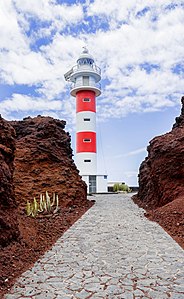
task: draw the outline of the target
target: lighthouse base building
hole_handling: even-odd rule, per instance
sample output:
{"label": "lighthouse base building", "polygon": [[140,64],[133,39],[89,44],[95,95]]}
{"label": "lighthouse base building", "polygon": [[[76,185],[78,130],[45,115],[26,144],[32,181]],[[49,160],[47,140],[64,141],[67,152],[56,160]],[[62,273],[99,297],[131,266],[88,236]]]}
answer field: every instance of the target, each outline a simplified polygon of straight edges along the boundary
{"label": "lighthouse base building", "polygon": [[86,183],[88,187],[88,193],[106,193],[107,191],[107,175],[82,175],[82,178]]}
{"label": "lighthouse base building", "polygon": [[76,99],[76,154],[75,158],[76,164],[82,178],[86,182],[88,189],[88,193],[100,193],[107,192],[107,175],[99,175],[97,172],[97,156],[96,133],[96,99],[101,93],[99,81],[101,80],[101,72],[100,68],[95,65],[93,57],[89,54],[87,49],[85,47],[83,51],[79,57],[75,66],[65,74],[65,79],[72,83],[70,94]]}

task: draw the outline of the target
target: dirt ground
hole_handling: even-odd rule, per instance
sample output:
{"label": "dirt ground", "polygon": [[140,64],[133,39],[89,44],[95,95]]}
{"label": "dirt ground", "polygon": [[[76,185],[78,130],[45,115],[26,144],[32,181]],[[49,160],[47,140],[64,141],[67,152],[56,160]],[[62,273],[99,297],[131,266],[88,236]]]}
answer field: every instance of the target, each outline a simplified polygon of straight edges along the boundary
{"label": "dirt ground", "polygon": [[95,203],[91,201],[83,201],[83,203],[81,206],[81,202],[70,207],[64,207],[60,209],[58,213],[50,216],[50,217],[45,216],[33,218],[31,217],[27,217],[25,211],[25,207],[19,207],[18,214],[18,220],[21,238],[16,242],[11,243],[8,247],[1,248],[0,253],[0,298],[2,298],[4,293],[7,293],[8,291],[14,283],[16,278],[20,276],[20,274],[31,267],[40,256],[44,254],[45,251],[49,250],[59,237],[76,221]]}

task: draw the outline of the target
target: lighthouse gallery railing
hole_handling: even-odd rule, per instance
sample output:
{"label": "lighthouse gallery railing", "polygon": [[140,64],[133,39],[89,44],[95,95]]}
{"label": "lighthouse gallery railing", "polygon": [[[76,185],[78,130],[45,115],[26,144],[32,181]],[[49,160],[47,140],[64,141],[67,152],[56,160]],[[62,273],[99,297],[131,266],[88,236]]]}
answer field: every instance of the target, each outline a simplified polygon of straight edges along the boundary
{"label": "lighthouse gallery railing", "polygon": [[96,88],[101,90],[101,84],[99,83],[95,83],[89,82],[89,84],[85,84],[84,82],[79,82],[75,83],[72,83],[71,85],[71,89],[78,88],[78,87],[87,86]]}
{"label": "lighthouse gallery railing", "polygon": [[97,65],[93,64],[89,65],[91,64],[86,64],[82,65],[75,65],[72,69],[72,73],[85,70],[91,71],[89,70],[94,71],[100,75],[101,75],[101,70]]}

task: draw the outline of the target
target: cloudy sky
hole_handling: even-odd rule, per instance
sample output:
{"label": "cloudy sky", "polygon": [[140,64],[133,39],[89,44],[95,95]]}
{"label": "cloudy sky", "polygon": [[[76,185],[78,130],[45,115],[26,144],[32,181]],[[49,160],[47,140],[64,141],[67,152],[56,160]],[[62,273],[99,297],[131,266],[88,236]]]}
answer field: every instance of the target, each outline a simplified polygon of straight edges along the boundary
{"label": "cloudy sky", "polygon": [[73,150],[75,150],[75,99],[70,96],[70,87],[64,79],[64,73],[70,69],[75,64],[83,46],[87,46],[95,61],[102,71],[102,95],[97,99],[98,135],[98,150],[99,172],[107,172],[111,181],[124,181],[131,185],[137,185],[137,176],[140,163],[147,155],[146,150],[149,140],[170,130],[175,118],[180,112],[180,99],[184,92],[184,6],[183,1],[177,0],[113,0],[83,0],[79,1],[67,0],[0,0],[0,112],[5,119],[21,119],[26,116],[47,115],[67,121],[67,130],[71,133]]}

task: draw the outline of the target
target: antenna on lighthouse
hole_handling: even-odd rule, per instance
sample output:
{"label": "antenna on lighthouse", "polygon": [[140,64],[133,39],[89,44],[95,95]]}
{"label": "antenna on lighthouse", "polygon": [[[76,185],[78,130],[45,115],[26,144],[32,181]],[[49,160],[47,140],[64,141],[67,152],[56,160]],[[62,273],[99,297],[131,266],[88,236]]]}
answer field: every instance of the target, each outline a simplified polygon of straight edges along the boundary
{"label": "antenna on lighthouse", "polygon": [[83,46],[82,49],[83,47],[83,53],[89,53],[89,50],[88,52],[87,46]]}

